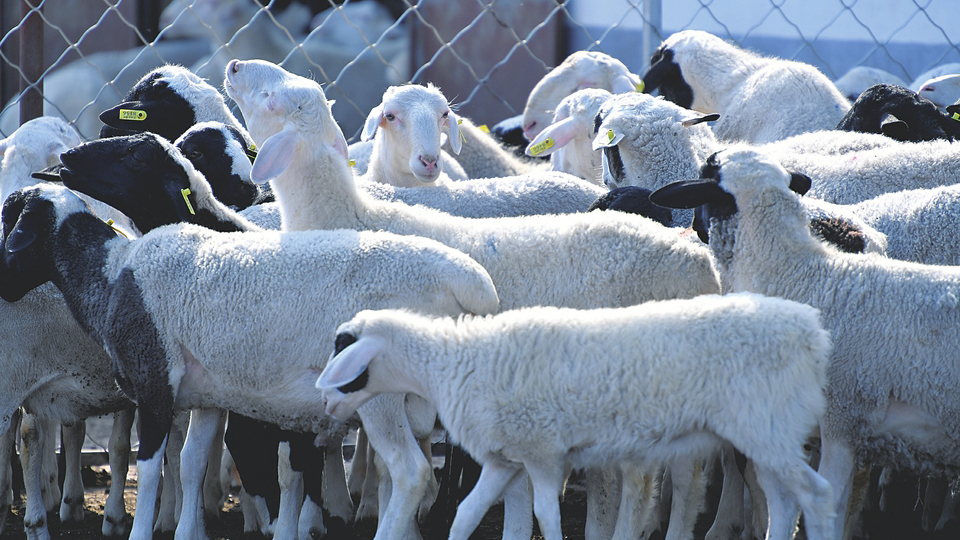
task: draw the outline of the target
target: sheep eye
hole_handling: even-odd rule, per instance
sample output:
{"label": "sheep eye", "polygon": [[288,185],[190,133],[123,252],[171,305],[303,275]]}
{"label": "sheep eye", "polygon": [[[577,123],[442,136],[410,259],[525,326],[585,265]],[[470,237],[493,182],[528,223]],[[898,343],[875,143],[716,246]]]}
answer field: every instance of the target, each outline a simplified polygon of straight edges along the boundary
{"label": "sheep eye", "polygon": [[188,159],[192,161],[202,157],[202,156],[201,152],[194,150],[195,151],[190,151],[186,156]]}
{"label": "sheep eye", "polygon": [[394,114],[392,113],[387,113],[383,116],[385,117],[387,121],[394,121],[396,118]]}
{"label": "sheep eye", "polygon": [[449,111],[445,111],[442,115],[443,120],[444,119],[447,119],[449,116]]}

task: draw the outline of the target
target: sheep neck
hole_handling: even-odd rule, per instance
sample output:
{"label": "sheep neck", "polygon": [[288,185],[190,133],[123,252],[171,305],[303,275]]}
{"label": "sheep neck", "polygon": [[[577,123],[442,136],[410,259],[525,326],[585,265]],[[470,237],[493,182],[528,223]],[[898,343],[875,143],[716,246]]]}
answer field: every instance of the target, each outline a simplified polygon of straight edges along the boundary
{"label": "sheep neck", "polygon": [[108,262],[110,249],[108,242],[125,242],[106,224],[91,214],[77,213],[66,218],[55,235],[50,240],[49,251],[52,255],[52,264],[55,270],[51,280],[61,292],[69,309],[85,332],[102,346],[105,340],[104,329],[97,325],[108,320],[109,282],[103,271]]}

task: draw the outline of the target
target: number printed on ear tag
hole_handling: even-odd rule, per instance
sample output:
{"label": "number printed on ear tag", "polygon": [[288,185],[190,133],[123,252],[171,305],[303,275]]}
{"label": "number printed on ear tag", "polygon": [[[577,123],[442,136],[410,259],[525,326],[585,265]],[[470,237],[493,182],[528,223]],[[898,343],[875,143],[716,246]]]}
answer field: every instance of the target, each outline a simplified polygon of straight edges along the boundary
{"label": "number printed on ear tag", "polygon": [[147,113],[141,110],[119,109],[119,119],[123,120],[144,121],[147,117]]}

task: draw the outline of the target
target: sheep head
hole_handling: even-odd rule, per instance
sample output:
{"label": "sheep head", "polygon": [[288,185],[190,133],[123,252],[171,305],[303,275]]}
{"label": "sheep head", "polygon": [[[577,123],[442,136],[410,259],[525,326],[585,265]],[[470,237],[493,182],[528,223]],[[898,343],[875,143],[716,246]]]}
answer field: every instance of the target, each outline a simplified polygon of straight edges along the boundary
{"label": "sheep head", "polygon": [[415,181],[401,182],[396,185],[417,185],[417,182],[431,183],[437,180],[442,172],[441,149],[444,132],[449,138],[452,150],[458,155],[462,146],[458,124],[458,119],[440,90],[431,84],[424,86],[411,84],[388,88],[384,93],[382,103],[370,111],[360,137],[364,140],[375,139],[374,153],[378,155],[378,166],[384,169],[381,174],[392,178],[413,175]]}

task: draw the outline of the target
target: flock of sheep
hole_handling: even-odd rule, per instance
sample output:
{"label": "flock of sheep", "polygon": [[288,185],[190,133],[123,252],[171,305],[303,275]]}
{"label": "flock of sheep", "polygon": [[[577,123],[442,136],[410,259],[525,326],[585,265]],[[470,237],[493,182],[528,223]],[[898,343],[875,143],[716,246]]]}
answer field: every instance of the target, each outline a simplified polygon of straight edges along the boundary
{"label": "flock of sheep", "polygon": [[[137,509],[129,532],[120,489],[104,507],[103,534],[142,540],[173,529],[177,539],[205,539],[204,520],[222,505],[217,469],[225,443],[243,483],[244,530],[286,540],[331,537],[359,518],[377,519],[376,540],[414,540],[440,489],[430,463],[430,436],[438,423],[482,468],[449,528],[450,539],[467,540],[492,504],[504,500],[504,539],[528,540],[536,519],[545,540],[561,540],[559,496],[572,469],[586,472],[588,540],[646,538],[663,528],[667,540],[691,539],[714,458],[724,469],[721,501],[707,538],[793,538],[802,511],[806,539],[841,540],[860,535],[870,467],[924,474],[934,487],[955,479],[960,458],[960,247],[952,226],[960,205],[960,153],[952,142],[956,118],[950,76],[921,82],[918,93],[887,80],[833,83],[810,65],[760,56],[704,32],[684,30],[665,39],[642,78],[602,52],[575,52],[533,88],[521,121],[525,157],[459,114],[437,87],[409,84],[390,87],[363,122],[360,140],[349,145],[321,85],[265,60],[229,60],[220,74],[223,92],[184,67],[164,66],[145,74],[121,103],[104,109],[99,139],[84,143],[73,127],[51,116],[30,120],[0,142],[2,214],[0,293],[7,371],[0,425],[11,426],[22,409],[20,450],[26,489],[25,532],[30,540],[49,540],[47,512],[58,510],[62,522],[83,518],[83,495],[78,462],[84,418],[116,411],[110,450],[113,485],[124,485],[134,406],[139,416]],[[51,435],[61,422],[67,464],[61,499],[50,467]],[[343,438],[361,428],[349,476],[342,460]],[[10,507],[11,470],[0,467],[0,502]],[[930,516],[929,529],[946,527],[956,503],[947,495],[944,516]],[[0,442],[0,463],[8,463],[16,429],[9,428]]]}

